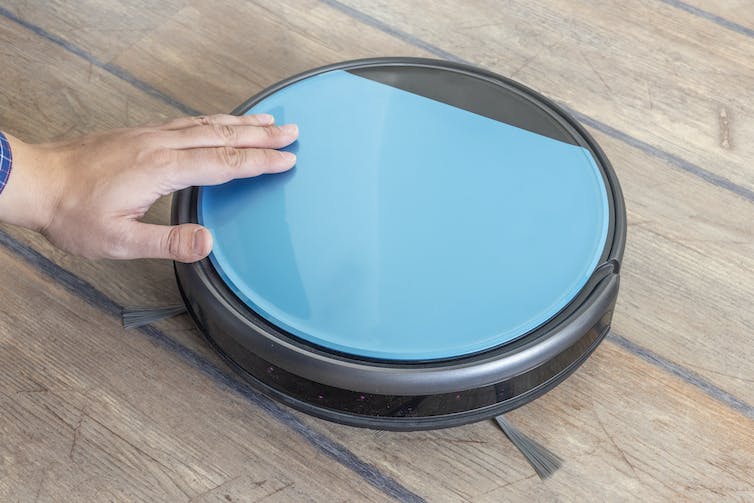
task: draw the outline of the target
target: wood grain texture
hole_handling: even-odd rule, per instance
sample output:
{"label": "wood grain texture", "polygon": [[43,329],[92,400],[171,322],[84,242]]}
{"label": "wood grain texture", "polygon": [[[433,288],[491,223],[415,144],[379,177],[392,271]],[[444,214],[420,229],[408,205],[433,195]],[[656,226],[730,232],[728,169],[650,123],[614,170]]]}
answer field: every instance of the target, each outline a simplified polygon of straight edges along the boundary
{"label": "wood grain texture", "polygon": [[386,497],[341,465],[325,461],[326,456],[301,439],[273,417],[199,373],[171,353],[163,351],[150,339],[125,332],[112,320],[4,251],[0,251],[0,295],[3,300],[0,322],[0,365],[4,369],[0,388],[0,424],[3,430],[0,445],[0,501],[63,501],[184,501],[191,500],[259,501],[273,494],[278,501],[305,500],[316,486],[320,498],[337,501],[353,498],[380,501]]}
{"label": "wood grain texture", "polygon": [[751,4],[748,0],[728,0],[724,2],[712,0],[666,0],[669,4],[678,6],[679,8],[686,9],[702,17],[709,19],[714,22],[727,29],[732,29],[736,31],[744,31],[754,36],[754,10]]}
{"label": "wood grain texture", "polygon": [[[650,150],[598,128],[592,130],[617,168],[626,193],[629,215],[629,238],[615,328],[618,334],[660,358],[640,358],[614,339],[605,343],[577,374],[543,398],[512,414],[516,424],[567,459],[565,468],[543,485],[490,423],[436,432],[389,434],[341,427],[291,413],[310,428],[303,435],[280,417],[260,410],[254,394],[237,384],[184,317],[159,323],[160,335],[121,331],[112,316],[84,304],[14,255],[0,253],[1,277],[15,279],[1,291],[0,364],[10,377],[1,383],[0,500],[65,495],[72,500],[231,498],[250,502],[267,496],[281,500],[382,499],[389,497],[313,446],[311,434],[323,434],[410,490],[432,501],[567,500],[600,499],[753,500],[750,474],[754,472],[754,419],[724,401],[727,393],[746,404],[754,404],[754,313],[750,306],[754,291],[754,204],[744,196],[709,183]],[[740,139],[751,132],[751,48],[716,24],[665,4],[631,3],[642,15],[615,16],[616,11],[585,3],[550,1],[533,6],[511,2],[504,9],[476,0],[460,12],[449,3],[348,3],[372,18],[356,15],[335,2],[226,3],[174,2],[170,4],[95,2],[85,4],[9,2],[12,13],[87,53],[77,55],[16,22],[0,18],[0,49],[9,68],[0,77],[0,126],[33,141],[176,116],[179,110],[129,80],[137,79],[190,108],[204,112],[227,111],[264,86],[298,71],[342,59],[390,54],[427,56],[440,49],[516,78],[641,141],[750,188],[752,149]],[[85,280],[119,304],[173,303],[177,298],[170,265],[160,261],[89,262],[64,255],[32,233],[4,228],[9,234]],[[732,95],[727,111],[730,149],[723,148],[706,112],[711,110],[715,128],[723,124],[719,110],[704,107]],[[167,201],[161,201],[147,217],[152,221],[167,222]],[[635,87],[645,80],[654,92],[652,103],[641,99]],[[572,57],[574,47],[595,57],[587,62]],[[117,76],[106,61],[128,73],[125,81]],[[259,451],[274,458],[267,465],[255,456]],[[669,364],[682,366],[680,377],[669,372]],[[189,350],[202,362],[179,357]],[[713,386],[700,389],[694,375]],[[559,43],[549,50],[541,50],[549,39]],[[207,414],[180,414],[197,409]]]}
{"label": "wood grain texture", "polygon": [[170,18],[175,12],[189,3],[187,0],[165,0],[158,2],[135,0],[127,2],[101,2],[97,0],[79,0],[73,3],[62,0],[52,0],[43,2],[27,1],[4,2],[3,4],[17,17],[32,24],[49,29],[64,40],[75,41],[76,45],[85,48],[96,58],[103,62],[107,62]]}
{"label": "wood grain texture", "polygon": [[[9,20],[0,17],[0,47],[4,66],[0,91],[0,117],[4,129],[31,142],[55,140],[70,137],[97,129],[133,126],[152,120],[158,120],[176,116],[178,112],[158,100],[150,99],[131,85],[117,78]],[[133,101],[144,103],[139,109],[130,106]],[[95,116],[98,122],[91,122]]]}
{"label": "wood grain texture", "polygon": [[[179,11],[175,17],[119,55],[114,62],[144,80],[160,83],[161,89],[192,107],[205,111],[230,111],[256,91],[281,79],[313,67],[346,59],[396,53],[420,55],[420,51],[390,36],[356,24],[353,19],[338,13],[322,3],[308,2],[275,3],[274,9],[268,2],[248,2],[226,6],[210,5],[198,2]],[[218,36],[217,28],[220,24],[238,36]],[[185,65],[181,63],[186,54],[194,54],[193,65]],[[359,36],[362,30],[367,30],[368,37]],[[190,88],[184,82],[193,82]],[[190,32],[185,26],[193,26]]]}

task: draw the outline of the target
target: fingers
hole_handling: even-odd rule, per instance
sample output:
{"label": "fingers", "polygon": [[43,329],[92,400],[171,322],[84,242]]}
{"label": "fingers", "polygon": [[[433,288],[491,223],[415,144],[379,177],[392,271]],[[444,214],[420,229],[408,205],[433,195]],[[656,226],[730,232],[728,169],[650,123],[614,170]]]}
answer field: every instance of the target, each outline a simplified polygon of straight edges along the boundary
{"label": "fingers", "polygon": [[296,125],[290,124],[279,127],[272,125],[273,117],[265,114],[243,116],[221,115],[183,118],[175,120],[156,130],[149,131],[149,142],[154,150],[150,164],[161,172],[156,176],[167,182],[163,186],[170,190],[176,190],[193,185],[212,185],[224,183],[233,179],[256,176],[261,174],[282,172],[294,166],[297,158],[293,154],[275,150],[288,146],[298,138],[298,129]]}
{"label": "fingers", "polygon": [[246,178],[268,173],[277,173],[285,171],[293,167],[296,162],[296,156],[290,152],[280,151],[272,149],[220,147],[221,148],[201,148],[173,151],[173,157],[168,176],[171,180],[175,190],[194,185],[215,185],[224,183],[237,178]]}
{"label": "fingers", "polygon": [[134,222],[129,230],[129,238],[121,257],[126,259],[149,258],[171,259],[180,262],[188,263],[197,261],[205,257],[210,253],[213,243],[212,236],[208,229],[196,224],[185,224],[174,226],[155,225],[138,222]]}
{"label": "fingers", "polygon": [[269,114],[258,114],[238,116],[226,114],[218,114],[216,115],[208,115],[192,117],[183,117],[172,120],[160,126],[159,129],[164,130],[176,130],[196,126],[217,125],[244,126],[266,126],[274,124],[274,117]]}
{"label": "fingers", "polygon": [[247,147],[280,148],[284,147],[295,141],[298,136],[298,129],[296,125],[290,124],[281,127],[275,126],[263,126],[216,124],[190,127],[171,131],[160,132],[154,140],[159,142],[161,148],[185,149],[207,147],[235,147],[240,148]]}

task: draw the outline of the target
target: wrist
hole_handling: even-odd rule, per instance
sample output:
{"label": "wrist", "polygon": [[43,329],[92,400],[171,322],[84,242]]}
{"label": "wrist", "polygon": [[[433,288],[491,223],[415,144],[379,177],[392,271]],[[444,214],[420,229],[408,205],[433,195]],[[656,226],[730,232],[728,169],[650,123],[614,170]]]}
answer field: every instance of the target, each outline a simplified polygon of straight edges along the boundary
{"label": "wrist", "polygon": [[6,133],[12,156],[12,166],[5,186],[0,195],[0,221],[40,232],[47,228],[59,203],[62,190],[62,177],[58,157],[53,146],[44,144],[36,145],[28,144]]}

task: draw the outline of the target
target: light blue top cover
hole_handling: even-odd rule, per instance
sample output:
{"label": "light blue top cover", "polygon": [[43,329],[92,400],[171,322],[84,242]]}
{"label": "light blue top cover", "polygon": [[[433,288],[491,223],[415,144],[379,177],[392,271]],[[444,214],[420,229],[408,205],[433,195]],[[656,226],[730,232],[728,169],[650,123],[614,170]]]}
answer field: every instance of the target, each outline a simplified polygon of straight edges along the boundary
{"label": "light blue top cover", "polygon": [[402,360],[420,360],[455,357],[488,349],[512,341],[550,319],[575,297],[597,265],[607,238],[609,215],[606,189],[598,167],[587,150],[340,70],[314,76],[289,86],[264,99],[247,113],[273,113],[278,124],[298,123],[301,138],[288,149],[298,153],[297,167],[285,174],[269,175],[199,189],[198,220],[212,231],[215,243],[210,259],[231,290],[259,315],[294,335],[327,348],[358,356]]}

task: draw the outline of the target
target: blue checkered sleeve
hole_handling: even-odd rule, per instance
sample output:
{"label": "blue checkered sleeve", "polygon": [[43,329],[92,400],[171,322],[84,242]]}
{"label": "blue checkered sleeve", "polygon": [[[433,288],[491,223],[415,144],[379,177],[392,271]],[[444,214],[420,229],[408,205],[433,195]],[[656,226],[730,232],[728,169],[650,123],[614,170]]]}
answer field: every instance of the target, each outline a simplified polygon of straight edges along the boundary
{"label": "blue checkered sleeve", "polygon": [[1,194],[6,185],[9,177],[12,165],[12,153],[6,136],[0,131],[0,192]]}

